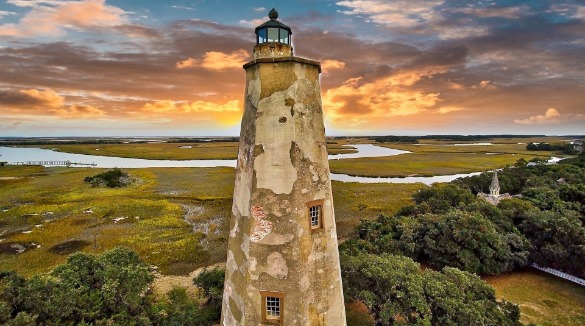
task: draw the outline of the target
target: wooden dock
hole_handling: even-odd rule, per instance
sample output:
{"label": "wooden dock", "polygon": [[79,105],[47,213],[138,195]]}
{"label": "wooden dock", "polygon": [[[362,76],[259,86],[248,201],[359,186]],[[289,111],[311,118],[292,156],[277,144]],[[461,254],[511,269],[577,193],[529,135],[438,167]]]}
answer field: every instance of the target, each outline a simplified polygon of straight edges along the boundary
{"label": "wooden dock", "polygon": [[30,161],[18,162],[14,162],[13,165],[29,165],[56,166],[68,166],[66,167],[75,166],[97,166],[97,164],[95,163],[83,163],[73,162],[66,160],[68,161]]}

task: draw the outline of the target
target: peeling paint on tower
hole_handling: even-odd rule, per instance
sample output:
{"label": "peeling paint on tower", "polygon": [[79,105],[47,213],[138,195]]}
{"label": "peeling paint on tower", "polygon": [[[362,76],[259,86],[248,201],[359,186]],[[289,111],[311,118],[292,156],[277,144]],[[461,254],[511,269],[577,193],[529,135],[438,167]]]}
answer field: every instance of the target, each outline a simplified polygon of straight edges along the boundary
{"label": "peeling paint on tower", "polygon": [[[291,29],[276,20],[276,11],[270,11],[271,20],[256,28],[257,44],[254,50],[254,60],[244,65],[246,73],[245,110],[242,122],[229,239],[221,325],[346,325],[333,204],[326,147],[319,79],[320,63],[293,56],[290,40]],[[267,298],[274,299],[280,311],[266,306]]]}

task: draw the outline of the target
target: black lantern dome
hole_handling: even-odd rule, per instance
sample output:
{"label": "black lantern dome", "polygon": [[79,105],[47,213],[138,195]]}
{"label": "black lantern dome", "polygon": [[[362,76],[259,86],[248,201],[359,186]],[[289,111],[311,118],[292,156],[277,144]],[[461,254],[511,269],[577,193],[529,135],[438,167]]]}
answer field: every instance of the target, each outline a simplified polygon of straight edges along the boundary
{"label": "black lantern dome", "polygon": [[278,12],[273,8],[269,13],[270,20],[262,24],[255,29],[257,44],[268,43],[279,43],[289,45],[291,44],[291,38],[292,32],[290,28],[277,20],[278,16]]}

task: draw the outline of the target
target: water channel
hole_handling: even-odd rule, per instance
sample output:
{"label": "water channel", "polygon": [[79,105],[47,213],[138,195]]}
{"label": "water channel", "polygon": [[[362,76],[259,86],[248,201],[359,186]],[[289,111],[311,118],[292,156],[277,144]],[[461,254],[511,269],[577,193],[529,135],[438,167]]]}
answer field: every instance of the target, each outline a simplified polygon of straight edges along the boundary
{"label": "water channel", "polygon": [[[69,161],[75,163],[92,163],[101,168],[140,168],[163,167],[235,167],[237,160],[154,160],[78,154],[59,152],[47,149],[14,147],[0,147],[0,161],[11,163],[30,161]],[[425,177],[419,177],[415,176],[402,178],[394,177],[361,177],[331,173],[331,180],[346,182],[371,183],[421,183],[430,184],[438,182],[449,182],[457,178],[480,174],[480,172],[465,174],[460,174]],[[329,155],[329,160],[356,158],[391,156],[405,154],[411,152],[366,144],[347,145],[358,149],[357,153]]]}

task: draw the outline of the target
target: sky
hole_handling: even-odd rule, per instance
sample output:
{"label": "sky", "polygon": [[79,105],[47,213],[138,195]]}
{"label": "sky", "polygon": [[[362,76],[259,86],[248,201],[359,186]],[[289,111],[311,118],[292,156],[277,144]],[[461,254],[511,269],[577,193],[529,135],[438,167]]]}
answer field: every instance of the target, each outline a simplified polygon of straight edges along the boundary
{"label": "sky", "polygon": [[291,27],[295,56],[321,61],[323,70],[320,80],[327,135],[526,134],[568,135],[585,134],[585,2],[576,0],[504,0],[482,1],[428,0],[308,0],[285,1],[194,0],[0,0],[0,136],[238,136],[243,107],[245,75],[242,65],[250,60],[255,41],[254,27],[266,21],[269,9],[277,7],[280,21]]}

